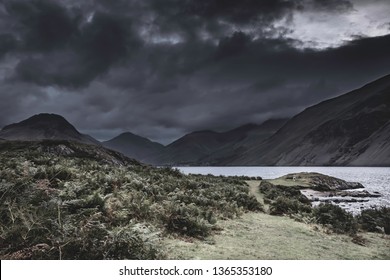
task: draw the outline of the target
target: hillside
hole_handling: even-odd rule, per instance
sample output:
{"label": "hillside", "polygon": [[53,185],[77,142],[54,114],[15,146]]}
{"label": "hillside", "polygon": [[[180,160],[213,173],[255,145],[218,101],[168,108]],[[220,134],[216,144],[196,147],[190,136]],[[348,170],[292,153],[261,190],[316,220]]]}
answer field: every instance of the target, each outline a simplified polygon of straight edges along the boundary
{"label": "hillside", "polygon": [[279,131],[263,143],[256,143],[234,159],[228,164],[249,165],[341,165],[390,166],[390,75],[389,75],[351,92],[323,102],[308,108],[288,121]]}
{"label": "hillside", "polygon": [[281,119],[279,120],[269,120],[260,125],[252,124],[248,124],[225,132],[203,131],[194,132],[186,135],[165,147],[167,148],[154,160],[160,164],[177,165],[224,165],[229,159],[234,157],[247,147],[255,143],[263,141],[269,137],[279,129],[287,120]]}
{"label": "hillside", "polygon": [[118,153],[95,145],[87,145],[76,142],[46,140],[33,142],[11,141],[0,142],[0,259],[158,259],[165,258],[166,251],[161,248],[160,240],[162,236],[171,236],[175,238],[209,238],[217,229],[216,222],[220,219],[234,218],[246,211],[260,211],[262,206],[249,192],[248,186],[238,179],[194,176],[186,176],[175,170],[168,168],[155,168],[141,164]]}
{"label": "hillside", "polygon": [[220,166],[229,165],[232,159],[236,158],[239,155],[251,147],[266,140],[279,130],[289,119],[270,119],[260,125],[253,126],[239,141],[231,143],[230,144],[215,150],[214,152],[198,161],[198,165],[209,165]]}
{"label": "hillside", "polygon": [[31,117],[18,123],[11,124],[4,127],[0,132],[0,138],[8,140],[35,141],[47,139],[54,140],[66,140],[89,144],[99,145],[100,143],[89,135],[81,134],[76,128],[60,115],[42,113]]}
{"label": "hillside", "polygon": [[165,147],[162,144],[150,141],[149,139],[139,136],[129,132],[126,132],[108,141],[102,142],[103,146],[114,150],[120,152],[128,157],[136,159],[142,162],[149,163],[154,163],[152,158],[154,155],[162,153]]}

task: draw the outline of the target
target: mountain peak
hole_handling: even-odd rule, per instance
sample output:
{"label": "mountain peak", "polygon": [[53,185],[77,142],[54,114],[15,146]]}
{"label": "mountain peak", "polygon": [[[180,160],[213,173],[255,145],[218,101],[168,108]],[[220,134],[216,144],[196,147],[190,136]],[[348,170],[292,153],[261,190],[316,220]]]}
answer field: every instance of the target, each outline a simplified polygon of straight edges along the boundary
{"label": "mountain peak", "polygon": [[81,134],[78,130],[63,117],[56,114],[42,113],[33,116],[23,121],[5,126],[0,132],[0,137],[9,140],[36,141],[46,139],[75,141],[90,144],[98,144],[99,142],[91,137],[90,136]]}
{"label": "mountain peak", "polygon": [[165,148],[161,143],[153,142],[147,138],[134,134],[130,132],[124,132],[110,140],[103,142],[103,145],[107,148],[120,152],[129,157],[148,163],[152,163],[149,157],[150,155],[159,154]]}
{"label": "mountain peak", "polygon": [[60,115],[54,114],[45,113],[41,113],[33,116],[29,118],[18,123],[11,124],[4,127],[3,130],[4,131],[19,127],[25,127],[46,128],[52,128],[55,126],[58,128],[64,128],[73,129],[79,133],[65,118]]}

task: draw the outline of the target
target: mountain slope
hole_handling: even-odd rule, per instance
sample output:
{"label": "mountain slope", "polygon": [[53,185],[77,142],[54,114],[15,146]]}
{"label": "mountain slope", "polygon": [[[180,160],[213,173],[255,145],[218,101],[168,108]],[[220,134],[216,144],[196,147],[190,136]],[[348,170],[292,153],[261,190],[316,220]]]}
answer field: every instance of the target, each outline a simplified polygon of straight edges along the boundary
{"label": "mountain slope", "polygon": [[[280,129],[289,119],[271,119],[266,121],[260,125],[253,125],[251,129],[247,130],[243,136],[239,141],[233,142],[228,145],[221,147],[209,155],[203,158],[199,161],[199,165],[220,165],[218,166],[228,165],[230,161],[239,155],[244,151],[253,146],[264,141],[270,137]],[[230,133],[237,130],[238,129],[230,131]]]}
{"label": "mountain slope", "polygon": [[252,124],[247,124],[225,132],[203,131],[194,132],[186,135],[167,146],[166,148],[154,161],[160,164],[181,165],[179,164],[192,165],[223,165],[242,151],[246,147],[258,141],[263,141],[277,131],[287,120],[283,119],[281,120],[270,120],[260,125]]}
{"label": "mountain slope", "polygon": [[138,160],[147,163],[154,163],[152,159],[155,154],[159,154],[163,151],[165,147],[161,144],[153,142],[146,138],[133,134],[129,132],[126,132],[108,141],[103,142],[103,145],[106,147],[122,153],[127,156]]}
{"label": "mountain slope", "polygon": [[221,146],[225,144],[228,140],[221,137],[220,133],[212,131],[198,131],[186,135],[175,141],[167,146],[165,150],[154,160],[160,164],[176,165],[185,164],[193,164],[202,158],[208,155],[213,152],[216,148]]}
{"label": "mountain slope", "polygon": [[64,118],[60,115],[43,113],[31,117],[18,123],[12,124],[4,127],[0,132],[0,138],[8,140],[35,141],[47,139],[54,140],[65,140],[74,141],[82,143],[99,145],[99,142],[90,136],[82,134]]}
{"label": "mountain slope", "polygon": [[389,139],[390,133],[389,123],[390,117],[390,74],[361,88],[340,96],[320,103],[305,110],[291,119],[274,135],[262,144],[250,147],[244,153],[233,160],[230,164],[250,165],[390,165],[390,143]]}

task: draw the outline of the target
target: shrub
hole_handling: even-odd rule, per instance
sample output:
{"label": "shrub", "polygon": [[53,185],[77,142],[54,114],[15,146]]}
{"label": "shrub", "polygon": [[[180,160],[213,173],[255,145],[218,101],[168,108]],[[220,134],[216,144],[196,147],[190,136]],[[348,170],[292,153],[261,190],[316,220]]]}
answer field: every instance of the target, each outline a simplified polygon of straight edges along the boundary
{"label": "shrub", "polygon": [[270,214],[273,215],[293,214],[302,213],[310,213],[312,208],[311,209],[311,204],[309,199],[301,193],[298,187],[288,186],[274,185],[266,181],[262,181],[259,186],[259,191],[264,194],[264,202],[270,204]]}
{"label": "shrub", "polygon": [[63,180],[70,180],[74,176],[71,170],[68,168],[61,166],[56,165],[54,166],[46,166],[38,168],[38,169],[34,176],[35,179],[47,179],[51,181],[56,180],[54,179]]}
{"label": "shrub", "polygon": [[318,223],[330,227],[335,233],[346,233],[355,234],[357,231],[357,225],[353,215],[349,213],[340,207],[336,205],[329,203],[322,203],[313,209],[313,215],[316,219]]}
{"label": "shrub", "polygon": [[178,233],[184,235],[192,237],[206,237],[211,234],[212,226],[207,219],[207,218],[201,215],[201,210],[193,205],[187,206],[173,206],[168,216],[164,217],[166,229],[170,232]]}
{"label": "shrub", "polygon": [[131,226],[116,228],[109,230],[101,223],[96,220],[94,223],[90,223],[83,229],[74,231],[74,236],[70,236],[69,241],[65,240],[62,243],[61,254],[63,259],[135,259],[139,260],[146,259],[156,259],[161,257],[161,251],[154,242],[148,241],[143,239],[141,234],[132,228]]}
{"label": "shrub", "polygon": [[286,197],[291,199],[295,199],[304,204],[310,204],[310,200],[300,192],[300,188],[298,187],[288,186],[274,185],[266,181],[262,181],[259,186],[259,191],[264,194],[265,199],[273,200],[277,199],[279,197]]}
{"label": "shrub", "polygon": [[357,219],[362,228],[363,229],[372,232],[379,232],[384,231],[384,233],[389,234],[390,234],[390,208],[386,207],[379,207],[381,208],[366,209],[361,211],[360,215],[357,216]]}
{"label": "shrub", "polygon": [[302,212],[305,213],[311,213],[312,209],[311,206],[306,204],[302,203],[296,199],[291,199],[287,197],[283,196],[279,196],[275,201],[271,203],[270,210],[270,214],[273,215],[293,214]]}

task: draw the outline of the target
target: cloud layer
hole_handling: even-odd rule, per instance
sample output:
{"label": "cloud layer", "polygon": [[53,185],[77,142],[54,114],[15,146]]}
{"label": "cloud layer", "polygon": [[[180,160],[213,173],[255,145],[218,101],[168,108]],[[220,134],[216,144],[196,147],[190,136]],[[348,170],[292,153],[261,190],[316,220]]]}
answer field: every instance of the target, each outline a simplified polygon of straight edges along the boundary
{"label": "cloud layer", "polygon": [[[83,1],[15,0],[3,0],[0,5],[0,127],[40,112],[52,112],[62,114],[84,132],[90,133],[100,139],[107,139],[127,130],[166,143],[190,131],[204,129],[224,130],[250,122],[262,122],[269,118],[292,116],[306,107],[364,84],[389,72],[390,58],[390,25],[383,11],[390,8],[388,1],[278,0],[205,0],[129,1],[87,0]],[[350,26],[358,17],[359,25]]]}

